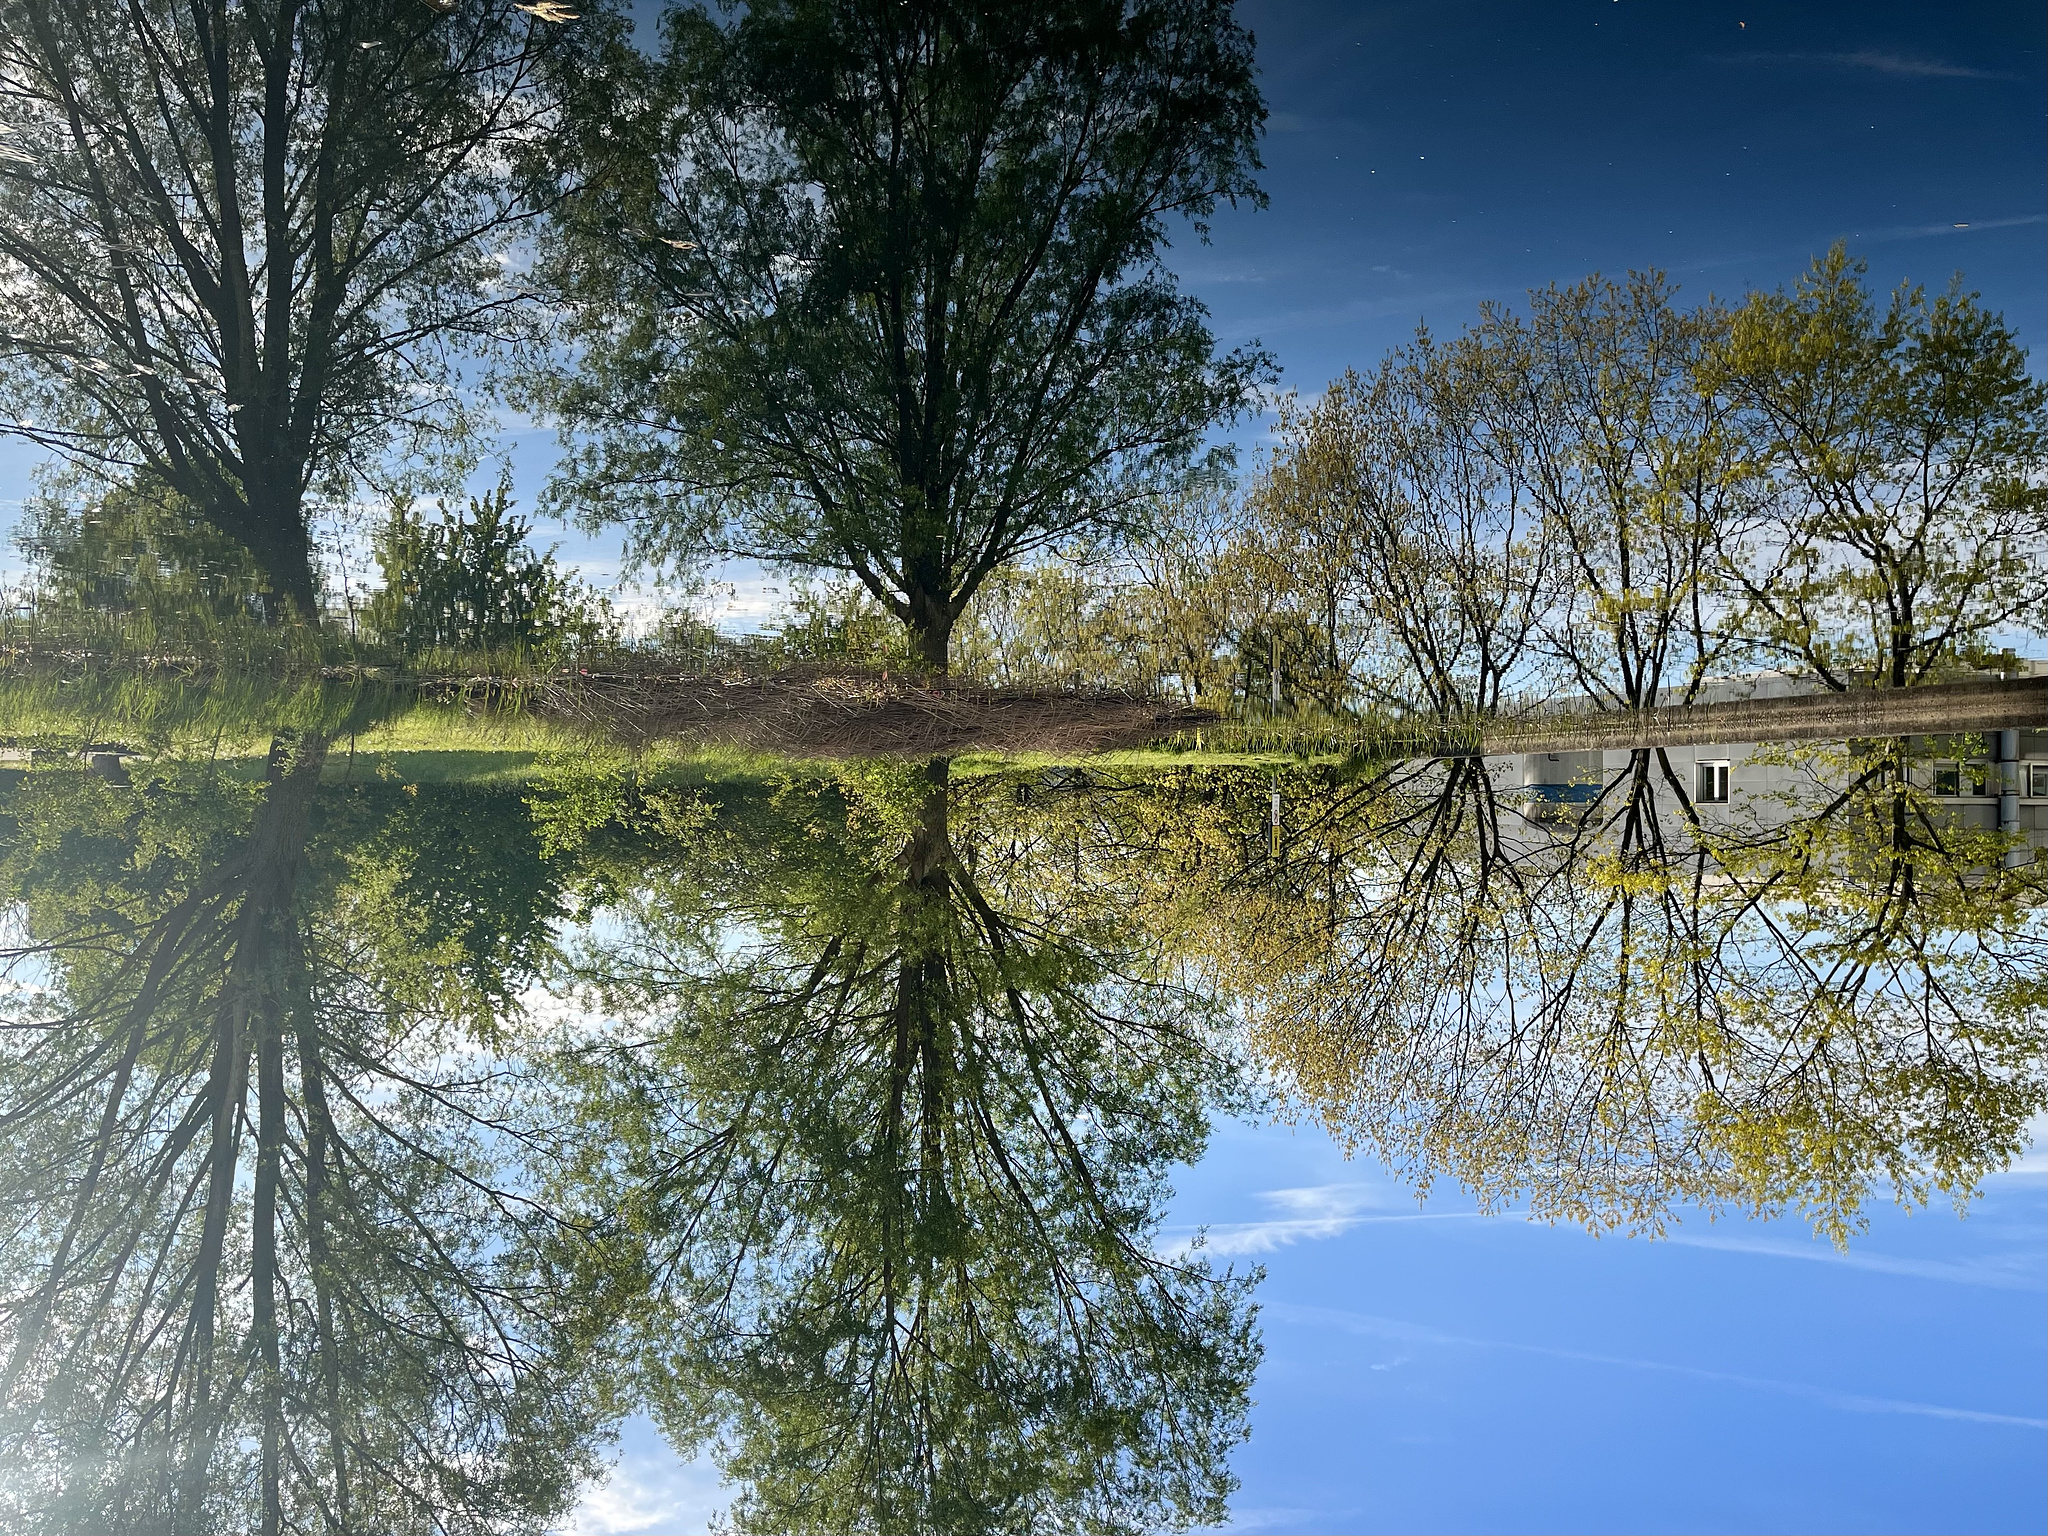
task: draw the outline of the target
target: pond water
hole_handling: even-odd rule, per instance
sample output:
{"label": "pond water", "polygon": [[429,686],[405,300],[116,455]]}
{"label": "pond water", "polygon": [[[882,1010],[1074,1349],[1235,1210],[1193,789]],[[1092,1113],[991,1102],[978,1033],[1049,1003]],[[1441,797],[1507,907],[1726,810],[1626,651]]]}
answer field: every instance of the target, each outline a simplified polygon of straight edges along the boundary
{"label": "pond water", "polygon": [[[634,756],[594,740],[545,751],[398,751],[345,720],[293,721],[238,752],[188,731],[149,743],[81,738],[0,772],[0,854],[10,954],[0,1080],[3,1525],[28,1530],[689,1531],[717,1517],[757,1530],[2038,1529],[2044,1432],[2044,1168],[2034,1144],[2048,1080],[2048,801],[1950,772],[1971,744],[1917,740],[1386,762],[1193,762],[1021,769],[986,760],[805,764]],[[2017,776],[2048,745],[2012,732]]]}

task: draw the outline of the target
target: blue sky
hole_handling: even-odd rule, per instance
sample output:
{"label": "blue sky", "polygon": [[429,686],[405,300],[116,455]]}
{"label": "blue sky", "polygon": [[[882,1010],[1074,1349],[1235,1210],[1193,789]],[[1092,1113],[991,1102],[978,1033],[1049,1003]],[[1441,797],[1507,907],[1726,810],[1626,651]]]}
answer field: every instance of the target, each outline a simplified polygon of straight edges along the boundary
{"label": "blue sky", "polygon": [[1270,208],[1218,218],[1212,247],[1182,249],[1176,264],[1231,341],[1256,334],[1280,355],[1288,385],[1313,392],[1346,367],[1373,362],[1424,318],[1440,329],[1464,324],[1484,299],[1513,300],[1534,286],[1657,266],[1696,296],[1788,283],[1836,238],[1870,260],[1873,281],[1944,284],[1957,269],[2015,324],[2038,363],[2048,325],[2044,288],[2048,12],[2025,3],[1670,4],[1639,0],[1502,0],[1373,6],[1265,0],[1239,8],[1256,33],[1271,116],[1264,153]]}

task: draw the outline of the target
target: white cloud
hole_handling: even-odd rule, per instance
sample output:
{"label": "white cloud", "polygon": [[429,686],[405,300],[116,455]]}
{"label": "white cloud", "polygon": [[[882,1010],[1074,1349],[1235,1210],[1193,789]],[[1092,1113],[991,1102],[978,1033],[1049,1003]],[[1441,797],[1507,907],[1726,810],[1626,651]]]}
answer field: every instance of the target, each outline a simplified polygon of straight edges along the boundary
{"label": "white cloud", "polygon": [[[1425,1220],[1477,1219],[1476,1213],[1412,1213],[1368,1214],[1384,1201],[1384,1191],[1364,1183],[1339,1183],[1261,1192],[1257,1197],[1280,1213],[1260,1222],[1206,1224],[1205,1252],[1221,1257],[1268,1253],[1301,1241],[1334,1238],[1363,1223],[1406,1222]],[[1174,1247],[1184,1252],[1192,1241],[1192,1233]]]}
{"label": "white cloud", "polygon": [[1839,1250],[1821,1239],[1806,1243],[1729,1236],[1668,1234],[1663,1240],[1677,1245],[1803,1261],[1827,1263],[1885,1273],[2004,1289],[2044,1289],[2044,1278],[2034,1254],[2029,1256],[2027,1269],[1993,1260],[1968,1263],[1920,1259],[1875,1253],[1857,1249]]}
{"label": "white cloud", "polygon": [[1821,56],[1842,65],[1894,76],[1932,78],[2004,79],[2014,78],[2009,74],[1932,59],[1885,53],[1877,50],[1865,49],[1859,51]]}
{"label": "white cloud", "polygon": [[715,1468],[705,1460],[685,1462],[676,1457],[643,1419],[628,1424],[624,1437],[626,1448],[607,1479],[586,1489],[563,1536],[687,1536],[706,1531],[729,1499]]}

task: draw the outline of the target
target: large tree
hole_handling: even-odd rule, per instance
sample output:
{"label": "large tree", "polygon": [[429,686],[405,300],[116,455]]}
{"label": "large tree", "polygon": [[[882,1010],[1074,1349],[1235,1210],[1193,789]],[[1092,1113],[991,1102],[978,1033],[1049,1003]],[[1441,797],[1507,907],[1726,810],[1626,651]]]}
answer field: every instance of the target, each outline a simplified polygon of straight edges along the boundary
{"label": "large tree", "polygon": [[514,300],[492,255],[525,217],[505,172],[507,157],[532,136],[539,99],[531,86],[546,24],[516,11],[558,14],[547,6],[489,0],[26,0],[0,20],[0,379],[12,407],[0,425],[111,484],[139,477],[169,490],[254,554],[269,579],[274,611],[313,616],[318,573],[309,535],[309,496],[344,493],[396,438],[444,432],[459,423],[447,344],[491,331]]}
{"label": "large tree", "polygon": [[952,626],[990,572],[1037,549],[1130,526],[1271,369],[1256,349],[1217,357],[1202,305],[1180,293],[1160,260],[1172,219],[1204,220],[1221,200],[1258,199],[1254,143],[1264,116],[1246,34],[1224,0],[1056,0],[1029,6],[949,0],[763,0],[722,21],[691,4],[665,14],[654,59],[624,41],[580,52],[566,87],[575,118],[557,171],[581,188],[567,202],[553,269],[569,318],[570,363],[540,381],[539,396],[583,441],[569,483],[595,512],[636,521],[642,553],[657,559],[737,553],[856,577],[908,626],[919,659],[943,670]]}
{"label": "large tree", "polygon": [[1815,263],[1791,292],[1751,293],[1701,360],[1698,383],[1728,405],[1764,492],[1756,515],[1728,532],[1728,564],[1748,600],[1753,628],[1764,645],[1831,688],[1911,686],[1982,661],[2000,635],[2041,629],[2048,606],[2048,492],[2039,470],[2048,448],[2048,388],[2028,373],[2026,354],[2008,324],[1955,281],[1937,297],[1903,284],[1881,308],[1864,283],[1865,265],[1838,245]]}

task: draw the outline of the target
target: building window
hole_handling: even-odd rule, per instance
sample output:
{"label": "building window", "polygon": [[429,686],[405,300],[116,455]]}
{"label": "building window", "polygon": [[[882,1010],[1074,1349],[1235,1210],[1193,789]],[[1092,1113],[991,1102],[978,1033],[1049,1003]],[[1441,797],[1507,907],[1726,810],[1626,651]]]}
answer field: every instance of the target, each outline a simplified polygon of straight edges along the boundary
{"label": "building window", "polygon": [[1997,793],[1996,777],[1992,772],[1989,764],[1984,762],[1974,762],[1964,765],[1963,777],[1965,790],[1970,796],[1979,797]]}
{"label": "building window", "polygon": [[1729,763],[1725,761],[1700,761],[1697,766],[1697,802],[1712,804],[1726,804],[1729,797]]}
{"label": "building window", "polygon": [[2033,797],[2048,798],[2048,763],[2029,764],[2030,785],[2028,793]]}
{"label": "building window", "polygon": [[1959,795],[1961,782],[1960,766],[1952,762],[1938,762],[1933,765],[1932,782],[1933,793],[1937,796],[1954,797]]}

